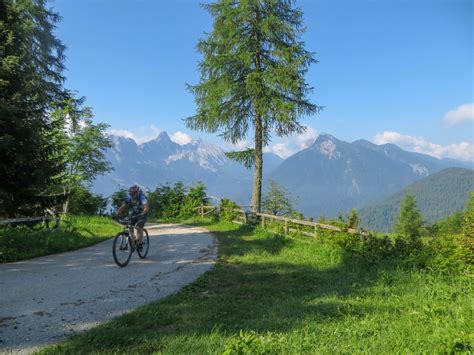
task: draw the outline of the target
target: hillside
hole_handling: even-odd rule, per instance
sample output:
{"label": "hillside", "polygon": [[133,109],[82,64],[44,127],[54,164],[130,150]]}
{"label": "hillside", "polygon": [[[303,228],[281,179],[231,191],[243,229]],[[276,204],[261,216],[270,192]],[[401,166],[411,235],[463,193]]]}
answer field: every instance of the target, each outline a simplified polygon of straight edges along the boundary
{"label": "hillside", "polygon": [[463,210],[468,200],[469,192],[474,190],[474,170],[461,168],[449,168],[411,184],[402,190],[386,198],[384,198],[360,210],[360,216],[363,226],[369,229],[386,232],[390,232],[392,228],[399,211],[400,201],[408,192],[415,196],[418,207],[428,223],[432,223],[458,210]]}

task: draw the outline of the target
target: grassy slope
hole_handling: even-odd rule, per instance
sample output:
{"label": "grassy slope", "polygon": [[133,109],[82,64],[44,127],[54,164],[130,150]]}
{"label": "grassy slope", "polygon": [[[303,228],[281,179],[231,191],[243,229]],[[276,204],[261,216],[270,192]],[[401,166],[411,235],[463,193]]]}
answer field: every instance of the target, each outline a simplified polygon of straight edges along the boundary
{"label": "grassy slope", "polygon": [[215,268],[175,295],[149,305],[81,335],[73,337],[60,345],[46,349],[44,353],[78,353],[103,352],[144,353],[155,352],[175,354],[180,353],[291,353],[314,352],[320,353],[351,352],[385,353],[402,352],[435,352],[467,349],[469,342],[470,308],[469,283],[460,276],[438,276],[418,270],[407,271],[390,265],[368,267],[352,259],[345,259],[337,247],[301,238],[289,239],[257,229],[225,223],[213,224],[208,221],[205,226],[214,232],[220,243],[219,261]]}
{"label": "grassy slope", "polygon": [[57,230],[46,230],[48,229],[34,230],[25,227],[9,228],[4,228],[0,229],[0,263],[16,261],[72,250],[92,245],[107,239],[115,234],[120,230],[120,226],[118,225],[109,218],[103,217],[75,216],[66,219],[61,222],[61,229]]}

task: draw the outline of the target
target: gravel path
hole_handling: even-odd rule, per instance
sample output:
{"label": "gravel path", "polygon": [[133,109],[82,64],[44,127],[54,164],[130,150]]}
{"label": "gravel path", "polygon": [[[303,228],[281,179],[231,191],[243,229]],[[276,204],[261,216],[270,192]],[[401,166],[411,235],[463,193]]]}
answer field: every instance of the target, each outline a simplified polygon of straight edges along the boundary
{"label": "gravel path", "polygon": [[75,251],[13,263],[0,265],[0,353],[29,353],[43,346],[63,339],[75,332],[83,331],[133,309],[176,292],[184,286],[194,281],[213,266],[217,251],[217,246],[213,236],[204,229],[179,225],[163,224],[148,227],[150,238],[150,249],[147,259],[141,260],[135,252],[128,266],[122,269],[114,263],[112,255],[112,239],[94,246]]}

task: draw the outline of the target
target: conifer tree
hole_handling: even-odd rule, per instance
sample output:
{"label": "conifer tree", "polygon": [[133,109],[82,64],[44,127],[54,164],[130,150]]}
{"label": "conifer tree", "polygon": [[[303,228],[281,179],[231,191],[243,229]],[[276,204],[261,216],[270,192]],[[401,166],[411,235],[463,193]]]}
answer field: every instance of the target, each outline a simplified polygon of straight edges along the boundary
{"label": "conifer tree", "polygon": [[270,212],[271,214],[278,215],[286,215],[290,214],[293,210],[293,202],[289,195],[289,192],[284,188],[274,181],[270,179],[268,190],[263,198],[262,204],[264,211]]}
{"label": "conifer tree", "polygon": [[55,158],[63,147],[50,134],[59,128],[49,118],[51,104],[63,101],[69,95],[63,88],[64,46],[55,36],[53,32],[56,22],[60,19],[57,14],[47,9],[44,0],[0,0],[0,172],[0,215],[11,216],[25,213],[41,206],[43,199],[37,196],[58,180],[64,170],[64,161]]}
{"label": "conifer tree", "polygon": [[198,84],[187,88],[194,94],[197,107],[197,114],[187,118],[186,123],[189,128],[211,132],[219,132],[224,139],[234,144],[247,137],[249,131],[253,132],[253,146],[241,152],[235,152],[228,156],[255,168],[252,197],[252,206],[254,211],[260,212],[263,164],[262,152],[264,147],[269,144],[273,132],[280,137],[303,132],[306,128],[298,121],[302,116],[316,113],[320,108],[309,101],[306,96],[313,90],[306,82],[304,77],[311,63],[315,62],[313,54],[305,50],[304,45],[300,38],[304,31],[301,11],[293,6],[294,0],[220,0],[204,6],[214,19],[212,31],[197,46],[197,50],[203,55],[199,65],[200,73],[200,80]]}
{"label": "conifer tree", "polygon": [[417,207],[415,199],[413,195],[407,194],[401,202],[400,211],[395,224],[394,229],[396,233],[410,240],[414,241],[419,239],[421,235],[421,231],[423,224],[423,219],[421,214]]}

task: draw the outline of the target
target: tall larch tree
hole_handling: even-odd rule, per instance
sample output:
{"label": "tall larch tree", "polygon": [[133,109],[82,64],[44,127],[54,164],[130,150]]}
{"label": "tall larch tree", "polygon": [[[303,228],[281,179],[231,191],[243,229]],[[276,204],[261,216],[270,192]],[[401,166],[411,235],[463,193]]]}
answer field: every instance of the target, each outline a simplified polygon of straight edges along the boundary
{"label": "tall larch tree", "polygon": [[306,129],[299,121],[302,116],[314,114],[321,108],[311,103],[306,96],[313,90],[305,81],[305,75],[310,65],[316,61],[312,53],[306,50],[300,36],[304,33],[302,12],[294,6],[294,0],[221,0],[203,6],[214,17],[213,30],[198,42],[197,49],[202,56],[199,66],[201,79],[197,85],[189,85],[188,89],[194,94],[198,112],[194,116],[184,119],[189,128],[214,133],[219,132],[224,139],[234,144],[246,138],[249,131],[253,133],[254,147],[243,151],[230,153],[230,157],[245,163],[247,167],[254,167],[254,176],[252,198],[252,207],[255,212],[260,212],[263,168],[263,148],[269,144],[273,133],[279,136],[287,136],[293,133],[301,133]]}

